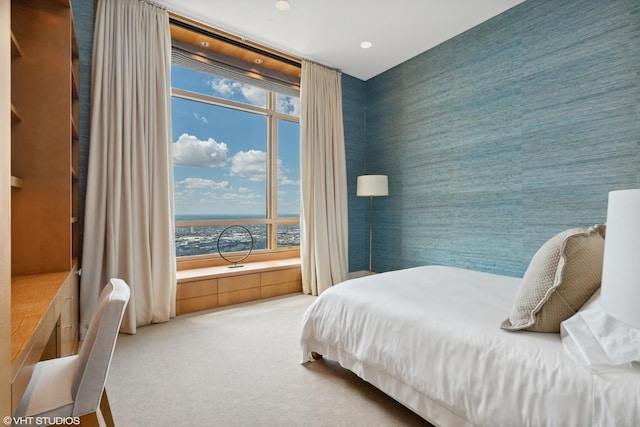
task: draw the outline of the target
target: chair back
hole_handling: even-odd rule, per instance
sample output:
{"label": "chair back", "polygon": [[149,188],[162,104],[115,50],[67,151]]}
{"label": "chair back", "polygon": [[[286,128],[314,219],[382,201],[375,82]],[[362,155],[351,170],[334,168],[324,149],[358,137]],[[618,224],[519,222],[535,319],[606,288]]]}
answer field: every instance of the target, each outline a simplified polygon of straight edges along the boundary
{"label": "chair back", "polygon": [[73,416],[80,416],[94,411],[98,408],[105,384],[124,312],[130,297],[130,289],[124,280],[114,278],[110,280],[100,294],[98,305],[92,317],[78,356],[77,367],[72,385],[72,394],[74,401]]}

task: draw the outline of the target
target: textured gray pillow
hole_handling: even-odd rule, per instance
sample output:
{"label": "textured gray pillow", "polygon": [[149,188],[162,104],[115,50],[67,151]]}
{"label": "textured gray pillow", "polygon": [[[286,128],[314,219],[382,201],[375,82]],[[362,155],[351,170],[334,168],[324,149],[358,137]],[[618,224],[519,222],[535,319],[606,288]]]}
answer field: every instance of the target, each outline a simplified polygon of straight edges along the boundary
{"label": "textured gray pillow", "polygon": [[580,308],[597,290],[601,283],[604,246],[604,240],[598,230],[593,227],[588,229],[580,228],[566,230],[556,235],[546,242],[534,255],[525,273],[509,317],[500,327],[509,331],[524,330],[539,332],[560,332],[560,323],[576,313]]}

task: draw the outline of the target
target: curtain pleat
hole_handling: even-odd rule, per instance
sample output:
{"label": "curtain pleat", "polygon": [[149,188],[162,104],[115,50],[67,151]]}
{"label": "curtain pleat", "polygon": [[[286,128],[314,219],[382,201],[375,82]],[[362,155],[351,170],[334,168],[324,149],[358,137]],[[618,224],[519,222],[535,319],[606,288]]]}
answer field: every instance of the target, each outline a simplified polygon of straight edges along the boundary
{"label": "curtain pleat", "polygon": [[131,298],[122,323],[121,332],[135,333],[137,326],[169,320],[175,313],[175,295],[176,289],[173,214],[173,175],[171,151],[170,84],[171,41],[168,12],[156,6],[139,0],[99,0],[97,4],[93,51],[92,98],[92,113],[85,213],[80,301],[81,337],[85,332],[94,310],[100,291],[111,277],[123,278],[131,287]]}
{"label": "curtain pleat", "polygon": [[301,260],[303,291],[308,294],[318,295],[331,286],[346,279],[348,272],[348,229],[346,163],[342,110],[341,76],[340,72],[303,60],[301,80],[301,164],[302,174],[301,239]]}

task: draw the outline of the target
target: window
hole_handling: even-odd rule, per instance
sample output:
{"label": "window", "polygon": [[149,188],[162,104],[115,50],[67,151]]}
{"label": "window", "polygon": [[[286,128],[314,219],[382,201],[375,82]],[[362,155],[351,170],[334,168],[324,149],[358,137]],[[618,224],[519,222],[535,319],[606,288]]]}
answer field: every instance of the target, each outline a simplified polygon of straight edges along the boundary
{"label": "window", "polygon": [[[173,139],[174,191],[176,218],[176,255],[180,257],[217,255],[217,238],[228,225],[242,225],[250,230],[254,241],[254,251],[276,251],[299,247],[300,161],[299,97],[198,69],[194,69],[174,61],[172,65],[172,117]],[[246,238],[245,247],[250,243]]]}

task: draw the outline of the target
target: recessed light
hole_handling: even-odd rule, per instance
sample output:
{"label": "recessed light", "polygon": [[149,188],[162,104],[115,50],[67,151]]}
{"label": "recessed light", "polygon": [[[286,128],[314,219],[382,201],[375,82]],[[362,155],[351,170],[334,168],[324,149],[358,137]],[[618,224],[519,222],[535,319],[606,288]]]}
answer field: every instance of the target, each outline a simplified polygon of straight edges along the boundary
{"label": "recessed light", "polygon": [[209,47],[209,42],[205,41],[203,41],[202,40],[201,45],[206,48],[207,47]]}
{"label": "recessed light", "polygon": [[261,64],[263,62],[262,59],[258,58],[257,57],[254,61],[255,64]]}
{"label": "recessed light", "polygon": [[369,41],[363,41],[360,45],[360,47],[364,49],[368,49],[372,47],[373,45],[373,43]]}
{"label": "recessed light", "polygon": [[289,9],[290,7],[290,3],[286,0],[277,0],[275,3],[275,7],[279,10],[281,11],[285,11]]}

